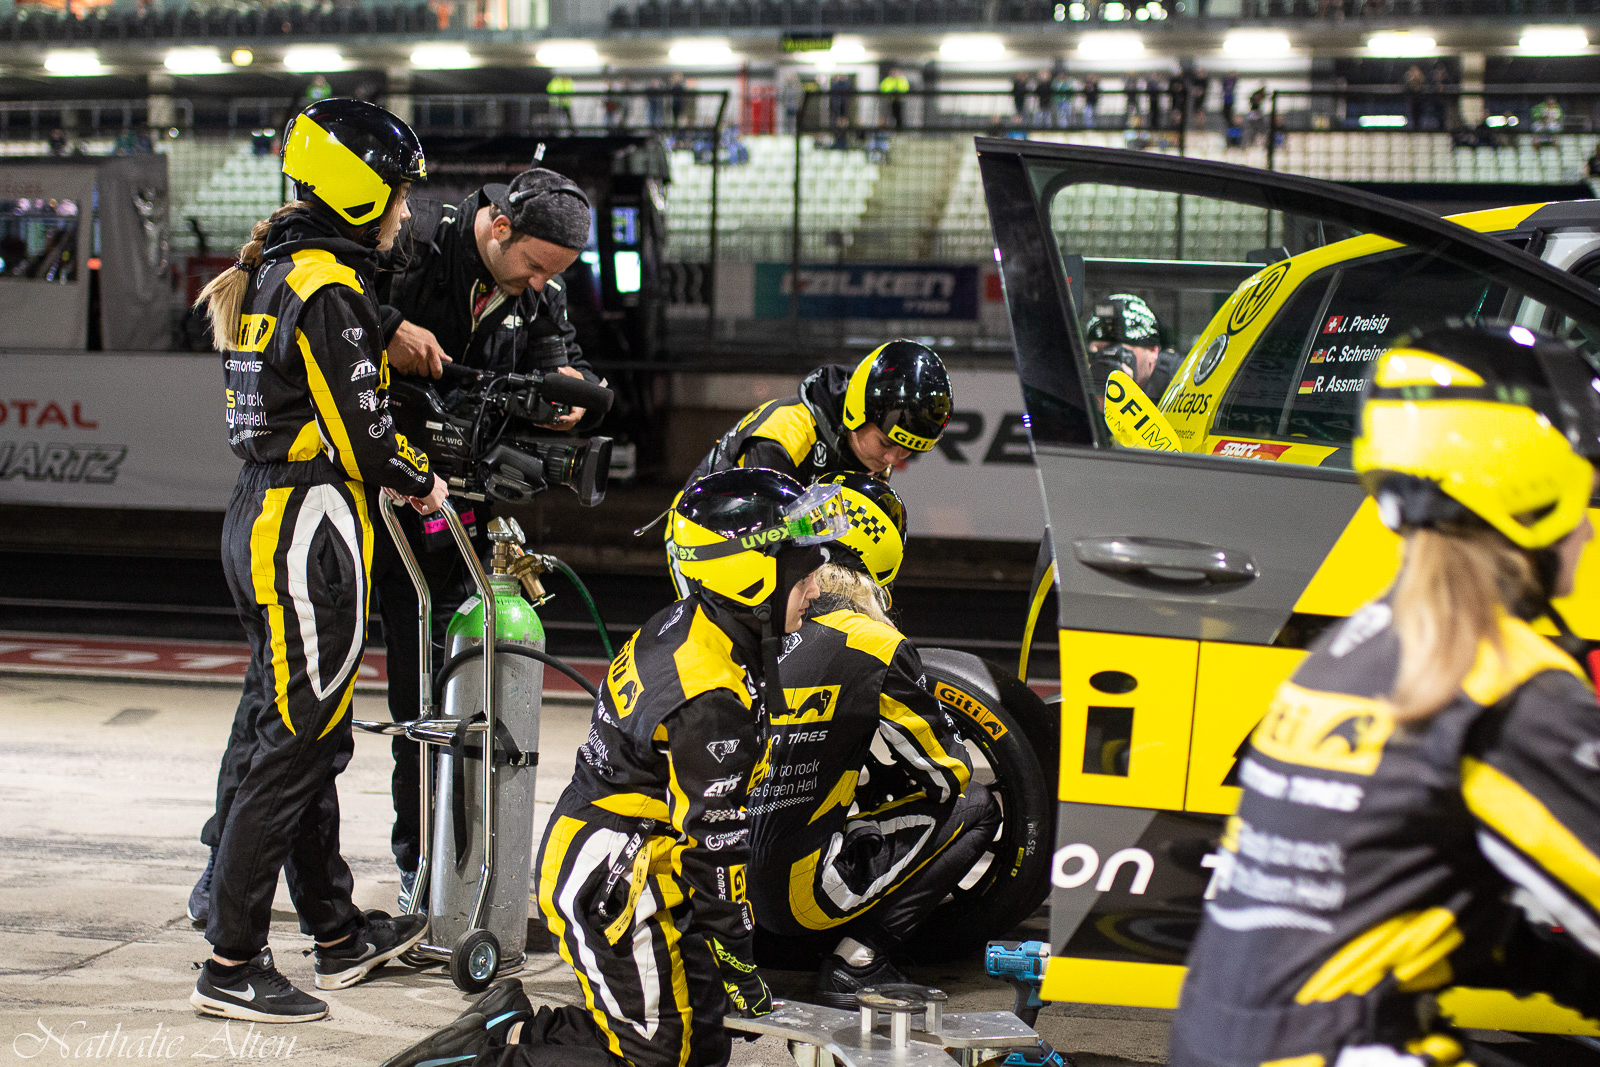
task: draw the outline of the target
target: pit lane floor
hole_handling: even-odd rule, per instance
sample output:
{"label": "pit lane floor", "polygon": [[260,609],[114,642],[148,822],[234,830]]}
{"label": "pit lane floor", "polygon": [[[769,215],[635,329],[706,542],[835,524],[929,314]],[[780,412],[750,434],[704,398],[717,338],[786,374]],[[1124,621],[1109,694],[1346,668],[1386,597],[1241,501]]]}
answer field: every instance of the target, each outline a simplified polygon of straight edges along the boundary
{"label": "pit lane floor", "polygon": [[[438,966],[420,971],[392,965],[361,986],[321,995],[331,1004],[327,1020],[295,1026],[254,1026],[201,1017],[188,1006],[194,970],[209,951],[184,914],[188,893],[206,858],[197,832],[212,808],[215,773],[238,695],[233,687],[0,674],[0,1062],[280,1059],[308,1066],[375,1064],[456,1016],[467,1001]],[[399,879],[388,850],[390,760],[385,739],[358,732],[356,756],[340,781],[343,849],[355,875],[358,905],[393,909]],[[1167,1012],[1050,1004],[1040,1018],[1040,1032],[1085,1067],[1164,1062]],[[540,832],[587,728],[588,704],[560,698],[545,705],[536,828]],[[914,971],[913,977],[951,992],[952,1010],[996,1010],[1010,1007],[1010,990],[986,978],[976,957],[966,965]],[[536,1003],[582,1003],[573,974],[540,936],[532,938],[523,982]],[[295,983],[312,990],[311,963],[282,885],[273,914],[273,945],[280,968]],[[792,1064],[778,1040],[734,1043],[733,1064]],[[777,994],[803,999],[813,976],[798,972],[768,971]],[[381,696],[358,694],[353,714],[361,718],[386,718]]]}

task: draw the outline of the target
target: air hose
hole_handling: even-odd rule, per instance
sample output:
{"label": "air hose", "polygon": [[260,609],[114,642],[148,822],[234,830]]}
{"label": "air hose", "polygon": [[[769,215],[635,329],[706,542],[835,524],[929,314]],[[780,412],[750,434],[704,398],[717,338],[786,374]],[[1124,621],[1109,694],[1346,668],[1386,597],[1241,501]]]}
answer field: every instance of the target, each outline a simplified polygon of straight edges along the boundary
{"label": "air hose", "polygon": [[590,593],[582,580],[567,564],[556,557],[547,555],[543,557],[554,569],[558,570],[574,585],[587,608],[596,626],[608,662],[616,657],[610,640],[606,625]]}
{"label": "air hose", "polygon": [[[555,656],[519,643],[507,641],[496,641],[495,648],[497,654],[519,655],[539,661],[564,674],[592,697],[598,697],[597,687],[575,669]],[[465,663],[482,657],[482,644],[463,649],[448,659],[438,673],[434,685],[434,701],[442,705],[445,686],[453,674]]]}

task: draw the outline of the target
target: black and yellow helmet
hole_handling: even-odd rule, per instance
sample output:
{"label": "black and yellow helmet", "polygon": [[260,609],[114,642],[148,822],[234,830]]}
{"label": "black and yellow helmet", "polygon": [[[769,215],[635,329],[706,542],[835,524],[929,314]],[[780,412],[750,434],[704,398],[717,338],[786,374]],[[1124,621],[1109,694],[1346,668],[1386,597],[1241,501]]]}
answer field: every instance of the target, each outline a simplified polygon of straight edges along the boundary
{"label": "black and yellow helmet", "polygon": [[366,226],[378,221],[388,206],[391,192],[401,183],[422,181],[426,176],[426,162],[419,138],[404,121],[383,108],[369,102],[332,97],[312,104],[289,122],[282,153],[282,173],[353,226]]}
{"label": "black and yellow helmet", "polygon": [[902,338],[880,346],[862,360],[850,376],[843,406],[843,428],[849,432],[869,423],[878,426],[892,442],[917,453],[932,449],[949,421],[954,404],[949,376],[939,356],[927,346]]}
{"label": "black and yellow helmet", "polygon": [[849,529],[838,540],[832,550],[836,561],[849,566],[855,564],[879,586],[887,588],[894,581],[902,562],[907,529],[905,508],[901,500],[887,482],[866,472],[844,472],[825,476],[819,480],[819,485],[838,485],[841,490],[843,510],[849,522]]}
{"label": "black and yellow helmet", "polygon": [[1453,322],[1403,341],[1380,357],[1362,407],[1360,432],[1353,445],[1354,468],[1378,503],[1380,519],[1392,529],[1486,524],[1526,551],[1553,546],[1582,523],[1594,485],[1593,459],[1600,454],[1600,409],[1595,390],[1599,385],[1584,360],[1565,343],[1517,325],[1471,325]]}
{"label": "black and yellow helmet", "polygon": [[[682,493],[672,509],[670,519],[671,550],[684,579],[737,604],[752,608],[767,602],[775,593],[788,593],[780,587],[779,557],[786,549],[819,545],[837,538],[848,530],[840,487],[818,485],[806,490],[789,475],[763,468],[734,468],[702,477]],[[819,553],[811,570],[826,558]]]}

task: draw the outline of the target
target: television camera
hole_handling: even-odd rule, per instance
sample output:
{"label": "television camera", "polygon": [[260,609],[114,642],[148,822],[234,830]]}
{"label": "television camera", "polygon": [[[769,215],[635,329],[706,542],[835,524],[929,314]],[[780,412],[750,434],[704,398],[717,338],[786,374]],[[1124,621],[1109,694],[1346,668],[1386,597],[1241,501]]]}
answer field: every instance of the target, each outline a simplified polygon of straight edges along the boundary
{"label": "television camera", "polygon": [[585,506],[597,506],[606,495],[612,444],[610,437],[579,439],[541,428],[576,406],[604,413],[612,404],[613,391],[588,381],[553,373],[493,374],[447,363],[437,386],[430,379],[395,376],[390,383],[389,404],[398,431],[428,455],[431,470],[446,480],[453,495],[469,499],[522,503],[553,486],[570,486]]}

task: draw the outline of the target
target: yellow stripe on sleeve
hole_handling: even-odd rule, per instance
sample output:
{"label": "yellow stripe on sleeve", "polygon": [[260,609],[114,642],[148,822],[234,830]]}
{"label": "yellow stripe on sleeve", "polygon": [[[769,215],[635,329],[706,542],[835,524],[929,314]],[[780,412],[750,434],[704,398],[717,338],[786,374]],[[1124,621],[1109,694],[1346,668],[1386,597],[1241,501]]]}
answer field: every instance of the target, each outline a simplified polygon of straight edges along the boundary
{"label": "yellow stripe on sleeve", "polygon": [[1462,759],[1462,789],[1468,808],[1476,817],[1540,866],[1544,871],[1582,899],[1593,910],[1600,911],[1600,859],[1553,815],[1545,805],[1520,784],[1493,766],[1471,757]]}
{"label": "yellow stripe on sleeve", "polygon": [[956,792],[964,790],[970,780],[970,770],[964,763],[947,753],[934,734],[927,720],[905,705],[886,694],[881,694],[879,704],[881,717],[911,735],[930,761],[954,777],[958,783]]}
{"label": "yellow stripe on sleeve", "polygon": [[287,460],[291,462],[299,462],[312,460],[327,450],[322,440],[315,419],[304,423],[287,453]]}
{"label": "yellow stripe on sleeve", "polygon": [[308,385],[321,422],[336,453],[336,460],[351,479],[361,481],[361,474],[355,460],[350,438],[342,417],[334,401],[326,379],[317,363],[308,340],[302,331],[296,329],[296,339],[306,369]]}

